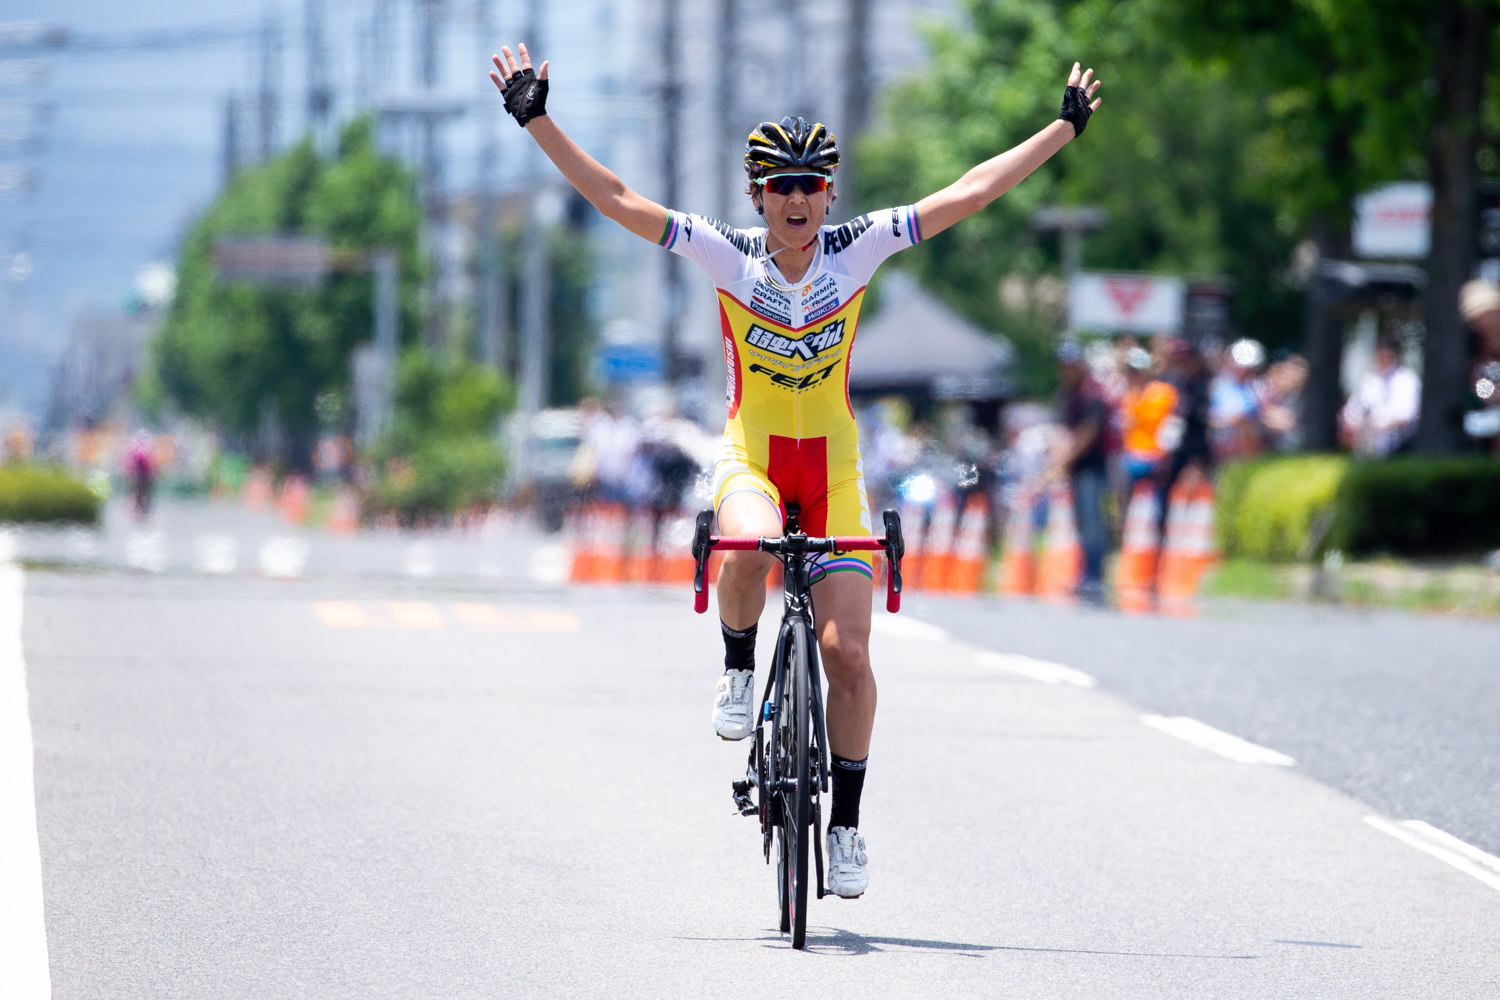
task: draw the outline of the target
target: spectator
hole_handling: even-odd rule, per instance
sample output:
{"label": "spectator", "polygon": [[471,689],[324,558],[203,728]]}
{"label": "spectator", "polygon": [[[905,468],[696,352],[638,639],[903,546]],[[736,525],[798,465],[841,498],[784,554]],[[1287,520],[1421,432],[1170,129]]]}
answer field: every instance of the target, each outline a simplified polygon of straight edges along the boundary
{"label": "spectator", "polygon": [[1486,281],[1474,280],[1463,284],[1460,295],[1460,313],[1476,336],[1474,355],[1480,364],[1500,360],[1500,287]]}
{"label": "spectator", "polygon": [[1163,423],[1177,406],[1178,392],[1170,383],[1152,377],[1153,359],[1142,347],[1134,347],[1125,356],[1125,389],[1118,411],[1122,446],[1121,466],[1124,477],[1124,507],[1138,482],[1152,474],[1166,453],[1159,434]]}
{"label": "spectator", "polygon": [[154,483],[157,471],[157,466],[153,436],[145,430],[139,430],[132,438],[126,458],[126,471],[131,484],[134,515],[138,521],[148,517],[152,504]]}
{"label": "spectator", "polygon": [[1470,412],[1465,418],[1465,430],[1475,437],[1485,451],[1500,457],[1500,327],[1500,289],[1487,281],[1469,281],[1462,287],[1460,298],[1460,313],[1475,335],[1469,381],[1471,389]]}
{"label": "spectator", "polygon": [[1261,416],[1260,394],[1253,380],[1265,357],[1263,348],[1256,340],[1240,339],[1232,344],[1224,358],[1222,368],[1211,384],[1209,413],[1210,435],[1214,460],[1220,463],[1234,459],[1252,457],[1263,451],[1265,436]]}
{"label": "spectator", "polygon": [[1164,539],[1171,489],[1181,479],[1186,478],[1190,484],[1204,477],[1211,471],[1212,457],[1208,441],[1209,380],[1202,355],[1185,340],[1177,339],[1166,345],[1166,353],[1172,361],[1168,379],[1177,391],[1178,400],[1176,412],[1164,422],[1159,432],[1163,445],[1172,454],[1162,471],[1158,496],[1158,530]]}
{"label": "spectator", "polygon": [[1341,412],[1341,421],[1345,443],[1362,455],[1381,457],[1402,451],[1409,443],[1415,430],[1420,408],[1421,383],[1417,374],[1401,363],[1398,348],[1394,341],[1383,337],[1377,344],[1374,356],[1374,370],[1366,375]]}
{"label": "spectator", "polygon": [[1262,394],[1261,417],[1271,444],[1278,452],[1295,452],[1300,450],[1302,445],[1301,417],[1302,413],[1302,396],[1308,377],[1308,365],[1305,358],[1298,354],[1293,353],[1273,363],[1267,371]]}
{"label": "spectator", "polygon": [[1076,592],[1079,597],[1094,602],[1103,600],[1102,569],[1108,540],[1102,504],[1107,478],[1105,439],[1109,418],[1101,387],[1088,373],[1082,351],[1076,344],[1068,343],[1059,348],[1058,356],[1061,387],[1060,409],[1062,421],[1071,438],[1059,461],[1057,472],[1067,476],[1071,484],[1077,529],[1084,556],[1084,570]]}

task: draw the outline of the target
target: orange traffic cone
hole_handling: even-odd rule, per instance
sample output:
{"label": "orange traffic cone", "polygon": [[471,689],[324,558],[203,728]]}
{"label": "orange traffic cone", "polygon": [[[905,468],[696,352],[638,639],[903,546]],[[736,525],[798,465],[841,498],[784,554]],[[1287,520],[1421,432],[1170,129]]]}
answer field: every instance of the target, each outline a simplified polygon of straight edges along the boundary
{"label": "orange traffic cone", "polygon": [[926,512],[923,507],[911,504],[904,504],[900,511],[900,517],[905,547],[902,563],[903,589],[920,589],[922,585],[925,558],[924,545],[926,534]]}
{"label": "orange traffic cone", "polygon": [[244,497],[246,505],[255,511],[263,511],[269,508],[273,498],[274,488],[269,471],[264,466],[257,466],[252,471],[246,481],[244,489]]}
{"label": "orange traffic cone", "polygon": [[656,579],[654,566],[656,555],[653,539],[654,519],[650,509],[638,511],[629,519],[625,545],[625,556],[622,571],[622,579],[626,582],[642,582]]}
{"label": "orange traffic cone", "polygon": [[602,583],[618,583],[623,579],[626,550],[627,516],[624,507],[611,503],[603,508],[599,522],[599,534],[596,544],[596,566],[595,581]]}
{"label": "orange traffic cone", "polygon": [[1167,614],[1190,615],[1196,612],[1193,600],[1197,593],[1204,573],[1214,561],[1213,490],[1211,484],[1204,482],[1194,486],[1181,486],[1175,489],[1167,526],[1167,536],[1163,551],[1158,589],[1161,610]]}
{"label": "orange traffic cone", "polygon": [[696,567],[691,547],[695,526],[695,520],[679,513],[672,517],[664,518],[659,527],[657,539],[654,565],[656,574],[652,579],[673,584],[692,583]]}
{"label": "orange traffic cone", "polygon": [[1032,511],[1033,495],[1028,489],[1019,493],[1012,499],[1005,526],[998,589],[1001,594],[1013,596],[1031,595],[1036,585],[1036,561],[1034,549]]}
{"label": "orange traffic cone", "polygon": [[356,534],[359,526],[359,496],[352,488],[344,487],[339,489],[333,500],[326,524],[329,531],[333,534],[347,536]]}
{"label": "orange traffic cone", "polygon": [[300,524],[306,521],[310,499],[310,489],[306,478],[299,474],[292,474],[284,480],[277,502],[277,510],[288,523]]}
{"label": "orange traffic cone", "polygon": [[987,501],[982,495],[974,494],[966,502],[959,526],[958,535],[947,577],[947,590],[958,593],[973,593],[979,590],[986,563],[985,536],[988,513]]}
{"label": "orange traffic cone", "polygon": [[1129,502],[1115,580],[1115,588],[1120,609],[1127,612],[1140,613],[1151,611],[1159,547],[1157,498],[1155,489],[1146,481],[1136,486]]}
{"label": "orange traffic cone", "polygon": [[1082,573],[1083,555],[1076,529],[1071,488],[1061,484],[1053,489],[1049,498],[1049,511],[1044,550],[1038,571],[1037,594],[1054,600],[1071,600]]}
{"label": "orange traffic cone", "polygon": [[924,566],[921,584],[924,589],[941,591],[948,590],[948,576],[953,557],[954,536],[957,517],[954,502],[946,494],[939,501],[933,513],[926,540]]}
{"label": "orange traffic cone", "polygon": [[597,565],[596,543],[598,531],[599,511],[597,505],[591,504],[581,509],[572,519],[572,533],[574,537],[572,562],[570,572],[570,581],[576,583],[592,582],[596,579]]}

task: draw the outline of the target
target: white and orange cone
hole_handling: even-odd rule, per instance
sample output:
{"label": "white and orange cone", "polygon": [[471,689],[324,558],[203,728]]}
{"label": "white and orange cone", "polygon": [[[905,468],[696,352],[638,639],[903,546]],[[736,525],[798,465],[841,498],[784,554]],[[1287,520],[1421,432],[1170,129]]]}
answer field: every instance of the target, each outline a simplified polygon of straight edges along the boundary
{"label": "white and orange cone", "polygon": [[1071,601],[1082,574],[1083,554],[1076,527],[1071,489],[1066,485],[1058,485],[1050,493],[1048,519],[1043,553],[1037,573],[1037,595],[1054,600]]}

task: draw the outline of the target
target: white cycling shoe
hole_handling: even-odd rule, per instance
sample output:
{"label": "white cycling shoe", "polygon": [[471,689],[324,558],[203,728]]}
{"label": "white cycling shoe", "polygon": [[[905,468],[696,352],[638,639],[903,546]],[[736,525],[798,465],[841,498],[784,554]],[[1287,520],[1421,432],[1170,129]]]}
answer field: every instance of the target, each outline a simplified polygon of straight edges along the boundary
{"label": "white cycling shoe", "polygon": [[726,741],[737,741],[747,738],[753,731],[754,675],[751,670],[730,670],[723,674],[718,683],[711,719],[715,733]]}
{"label": "white cycling shoe", "polygon": [[868,886],[867,858],[864,839],[856,830],[845,827],[829,828],[827,835],[827,855],[828,863],[827,880],[829,890],[842,898],[850,899],[857,898],[865,892]]}

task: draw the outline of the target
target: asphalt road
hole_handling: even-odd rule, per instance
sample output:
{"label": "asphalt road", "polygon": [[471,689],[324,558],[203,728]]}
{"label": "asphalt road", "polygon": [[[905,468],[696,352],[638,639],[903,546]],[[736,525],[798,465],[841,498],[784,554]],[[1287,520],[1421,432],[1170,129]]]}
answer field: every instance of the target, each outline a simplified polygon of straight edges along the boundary
{"label": "asphalt road", "polygon": [[[485,588],[454,581],[272,581],[32,572],[26,578],[24,625],[50,965],[55,998],[691,997],[753,992],[863,996],[1190,997],[1492,997],[1500,993],[1500,891],[1365,822],[1370,813],[1429,822],[1478,843],[1494,830],[1495,718],[1495,627],[1437,619],[1255,614],[1173,622],[981,601],[916,600],[872,638],[882,700],[862,818],[871,853],[871,889],[863,900],[814,902],[807,954],[793,953],[775,927],[775,888],[752,823],[730,813],[727,784],[743,768],[744,748],[713,739],[706,719],[720,649],[713,615],[692,616],[686,595],[640,590]],[[1299,759],[1295,767],[1238,763],[1142,724],[1142,711],[1189,715]],[[1098,689],[1036,682],[984,659],[984,649],[1054,660],[1100,677]]]}

